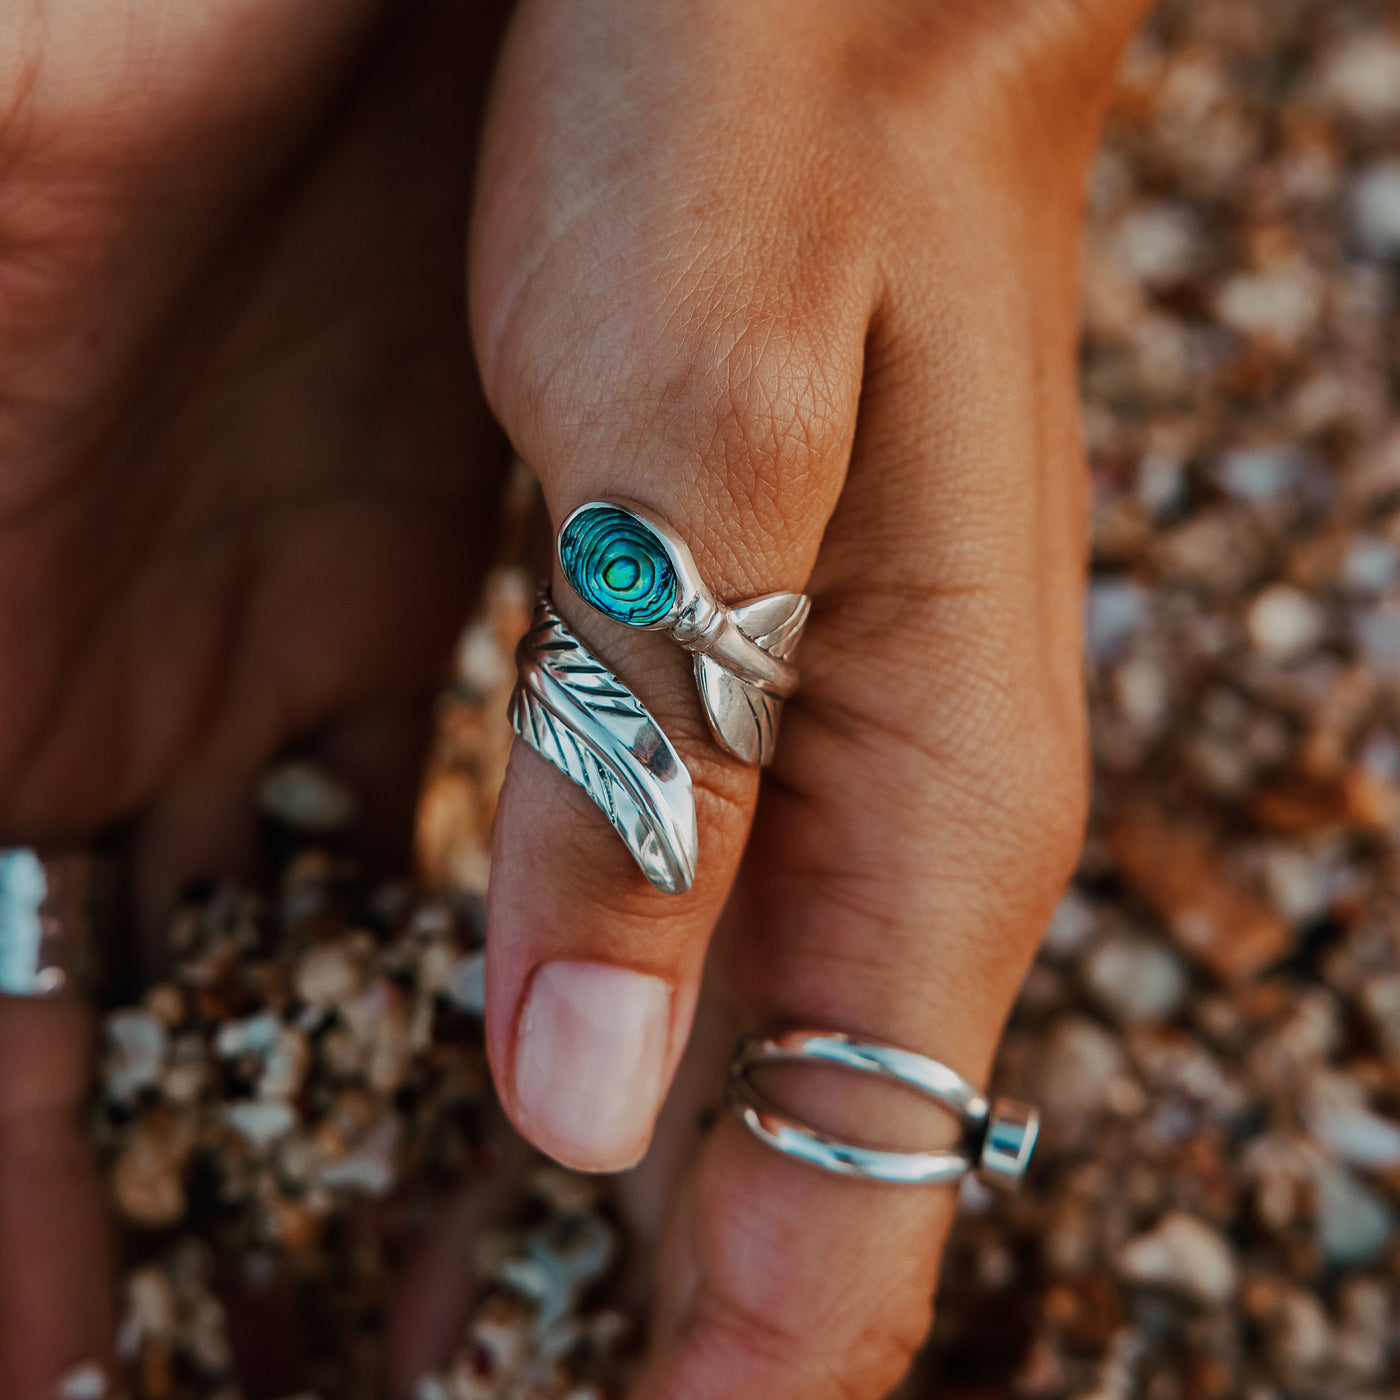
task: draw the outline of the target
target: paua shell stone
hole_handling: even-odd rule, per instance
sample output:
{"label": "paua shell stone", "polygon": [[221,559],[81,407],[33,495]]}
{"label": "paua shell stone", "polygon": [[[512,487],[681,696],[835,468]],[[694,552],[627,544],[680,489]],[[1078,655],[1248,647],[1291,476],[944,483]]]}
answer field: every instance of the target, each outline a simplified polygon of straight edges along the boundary
{"label": "paua shell stone", "polygon": [[580,597],[602,613],[629,626],[648,627],[662,622],[676,608],[678,587],[675,569],[661,540],[649,526],[621,507],[602,504],[580,508],[567,522],[559,537],[559,558],[568,581]]}

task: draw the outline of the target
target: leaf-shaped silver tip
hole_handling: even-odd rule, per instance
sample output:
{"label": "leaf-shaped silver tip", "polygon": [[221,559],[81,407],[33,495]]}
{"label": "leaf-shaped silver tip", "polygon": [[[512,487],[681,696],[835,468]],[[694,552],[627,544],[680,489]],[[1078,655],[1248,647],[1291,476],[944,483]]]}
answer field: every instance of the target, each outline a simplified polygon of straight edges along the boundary
{"label": "leaf-shaped silver tip", "polygon": [[665,893],[685,893],[694,881],[698,848],[698,833],[691,777],[675,748],[640,701],[569,631],[554,609],[546,589],[541,595],[529,630],[517,649],[518,680],[509,711],[513,729],[527,744],[585,790],[615,828],[650,882]]}

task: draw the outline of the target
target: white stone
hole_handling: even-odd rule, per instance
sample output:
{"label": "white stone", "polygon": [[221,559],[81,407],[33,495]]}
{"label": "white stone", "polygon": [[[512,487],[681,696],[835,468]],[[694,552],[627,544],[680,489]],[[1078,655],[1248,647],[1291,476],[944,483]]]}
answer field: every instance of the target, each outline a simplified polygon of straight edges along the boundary
{"label": "white stone", "polygon": [[1284,1372],[1287,1379],[1312,1373],[1329,1359],[1332,1347],[1332,1331],[1326,1312],[1316,1297],[1302,1289],[1289,1287],[1280,1300],[1275,1315],[1270,1319],[1269,1350],[1272,1359]]}
{"label": "white stone", "polygon": [[347,1155],[325,1162],[317,1172],[317,1180],[322,1187],[329,1190],[347,1190],[373,1197],[379,1197],[388,1193],[395,1185],[397,1151],[401,1133],[399,1119],[387,1114]]}
{"label": "white stone", "polygon": [[1306,1117],[1311,1133],[1345,1163],[1368,1169],[1400,1168],[1400,1125],[1363,1107],[1322,1102],[1309,1108]]}
{"label": "white stone", "polygon": [[1272,340],[1286,347],[1295,347],[1317,326],[1325,306],[1325,283],[1316,271],[1299,261],[1262,273],[1236,275],[1223,284],[1216,297],[1216,311],[1221,321],[1246,335]]}
{"label": "white stone", "polygon": [[1353,593],[1365,596],[1375,596],[1393,588],[1400,579],[1400,551],[1388,540],[1375,536],[1362,535],[1355,538],[1349,545],[1343,560],[1341,574],[1343,584]]}
{"label": "white stone", "polygon": [[1138,205],[1130,209],[1118,223],[1107,241],[1111,259],[1135,280],[1151,287],[1167,287],[1189,276],[1197,264],[1202,243],[1202,233],[1198,216],[1190,206],[1166,201]]}
{"label": "white stone", "polygon": [[329,943],[312,948],[300,959],[295,974],[294,985],[297,995],[310,1006],[323,1010],[334,1007],[356,995],[363,981],[363,971],[358,961],[343,943]]}
{"label": "white stone", "polygon": [[1085,1017],[1070,1016],[1060,1019],[1049,1032],[1036,1070],[1039,1080],[1039,1100],[1047,1110],[1069,1117],[1103,1111],[1134,1111],[1142,1105],[1141,1089],[1131,1072],[1123,1046],[1114,1034]]}
{"label": "white stone", "polygon": [[299,1029],[284,1026],[280,1028],[277,1040],[265,1054],[262,1072],[258,1079],[257,1090],[262,1099],[293,1099],[301,1092],[310,1062],[310,1048],[306,1037]]}
{"label": "white stone", "polygon": [[1167,1019],[1181,1007],[1189,987],[1189,977],[1179,958],[1160,942],[1139,933],[1124,932],[1115,935],[1097,947],[1086,961],[1084,972],[1086,983],[1095,1000],[1108,1014],[1125,1023]]}
{"label": "white stone", "polygon": [[357,808],[354,792],[344,781],[321,766],[307,761],[292,761],[270,770],[260,782],[257,797],[259,809],[266,815],[293,829],[316,834],[325,834],[342,830],[354,820]]}
{"label": "white stone", "polygon": [[1251,503],[1262,504],[1275,500],[1297,485],[1303,472],[1303,460],[1297,448],[1290,444],[1275,444],[1267,447],[1235,448],[1225,452],[1217,463],[1214,475],[1222,487],[1234,498]]}
{"label": "white stone", "polygon": [[1320,73],[1322,93],[1335,105],[1350,115],[1365,121],[1384,121],[1400,115],[1400,42],[1369,28],[1332,48],[1324,57]]}
{"label": "white stone", "polygon": [[1229,1245],[1213,1227],[1186,1212],[1171,1212],[1150,1231],[1130,1241],[1118,1252],[1117,1263],[1120,1274],[1133,1283],[1157,1285],[1178,1291],[1203,1302],[1220,1305],[1234,1297],[1238,1282],[1237,1266]]}
{"label": "white stone", "polygon": [[471,694],[488,695],[503,688],[514,680],[515,670],[512,658],[502,645],[495,628],[489,620],[479,620],[471,624],[464,630],[458,645],[455,668],[457,676]]}
{"label": "white stone", "polygon": [[160,1268],[149,1266],[134,1270],[127,1278],[125,1288],[125,1308],[117,1339],[118,1352],[123,1358],[132,1359],[138,1355],[142,1343],[148,1338],[167,1339],[175,1333],[177,1319],[176,1300],[170,1281]]}
{"label": "white stone", "polygon": [[1259,594],[1249,608],[1246,623],[1253,646],[1263,654],[1280,659],[1295,657],[1311,649],[1322,637],[1326,624],[1325,612],[1308,595],[1288,585],[1276,583]]}
{"label": "white stone", "polygon": [[447,970],[442,986],[442,994],[458,1008],[470,1015],[480,1016],[484,1014],[485,996],[485,954],[483,949],[457,958]]}
{"label": "white stone", "polygon": [[72,1368],[58,1382],[54,1390],[55,1400],[103,1400],[111,1393],[106,1370],[96,1362],[87,1362]]}
{"label": "white stone", "polygon": [[1361,988],[1359,999],[1377,1034],[1392,1057],[1400,1060],[1400,973],[1369,977]]}
{"label": "white stone", "polygon": [[239,1021],[230,1022],[220,1027],[215,1039],[215,1051],[221,1058],[232,1059],[248,1054],[265,1055],[276,1045],[281,1029],[281,1022],[275,1012],[263,1012]]}
{"label": "white stone", "polygon": [[1091,582],[1088,593],[1086,623],[1086,645],[1094,660],[1102,661],[1120,650],[1147,621],[1150,615],[1150,598],[1146,590],[1130,579],[1106,578]]}
{"label": "white stone", "polygon": [[1395,1214],[1387,1201],[1342,1167],[1329,1167],[1319,1171],[1317,1185],[1317,1228],[1319,1244],[1328,1263],[1341,1266],[1367,1263],[1381,1254],[1388,1244],[1395,1227]]}
{"label": "white stone", "polygon": [[1329,870],[1319,858],[1293,845],[1280,843],[1267,845],[1259,853],[1261,871],[1272,905],[1291,922],[1301,922],[1324,913],[1331,898],[1331,880]]}
{"label": "white stone", "polygon": [[285,1102],[276,1100],[244,1100],[223,1105],[223,1115],[227,1124],[254,1146],[266,1146],[286,1134],[295,1126],[296,1116],[292,1107]]}
{"label": "white stone", "polygon": [[1165,513],[1181,505],[1185,492],[1185,463],[1179,455],[1165,452],[1151,452],[1144,455],[1139,462],[1136,477],[1136,495],[1143,507],[1154,515]]}
{"label": "white stone", "polygon": [[1357,180],[1352,190],[1352,216],[1357,236],[1369,253],[1378,258],[1400,257],[1400,158],[1389,158],[1375,163],[1366,169]]}
{"label": "white stone", "polygon": [[1169,712],[1169,693],[1166,671],[1158,661],[1146,656],[1129,657],[1113,672],[1113,690],[1120,710],[1127,719],[1143,730],[1154,731],[1165,721]]}
{"label": "white stone", "polygon": [[158,1083],[164,1068],[168,1049],[168,1034],[164,1023],[151,1012],[138,1010],[120,1010],[107,1015],[104,1025],[108,1049],[103,1071],[103,1083],[108,1096],[116,1102],[125,1102]]}
{"label": "white stone", "polygon": [[216,1375],[227,1371],[232,1363],[232,1348],[228,1337],[226,1313],[222,1304],[212,1293],[205,1292],[195,1303],[187,1330],[186,1340],[191,1358],[199,1369],[207,1374]]}
{"label": "white stone", "polygon": [[1392,604],[1382,604],[1357,613],[1354,622],[1355,642],[1365,662],[1375,674],[1388,680],[1400,680],[1400,608]]}

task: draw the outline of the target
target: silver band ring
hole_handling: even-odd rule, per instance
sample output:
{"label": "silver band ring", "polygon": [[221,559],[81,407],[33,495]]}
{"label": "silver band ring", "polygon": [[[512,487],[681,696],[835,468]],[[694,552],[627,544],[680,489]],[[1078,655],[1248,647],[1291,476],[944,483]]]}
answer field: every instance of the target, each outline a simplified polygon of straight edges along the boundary
{"label": "silver band ring", "polygon": [[782,702],[798,688],[799,675],[790,658],[799,641],[810,611],[810,600],[801,592],[778,592],[730,605],[718,601],[700,576],[689,548],[672,528],[635,504],[592,500],[573,511],[560,527],[557,544],[560,565],[573,590],[588,604],[607,617],[633,627],[663,631],[694,656],[694,670],[704,712],[716,740],[731,756],[758,766],[772,761]]}
{"label": "silver band ring", "polygon": [[95,926],[100,864],[95,856],[82,850],[44,851],[19,847],[0,849],[0,996],[39,998],[61,995],[89,995],[95,988],[97,968]]}
{"label": "silver band ring", "polygon": [[[729,1069],[728,1098],[735,1113],[754,1136],[786,1155],[841,1176],[903,1184],[950,1184],[972,1171],[988,1185],[1013,1191],[1024,1177],[1038,1135],[1039,1114],[1033,1107],[1005,1097],[991,1101],[948,1066],[927,1056],[881,1043],[858,1040],[840,1033],[815,1030],[794,1030],[772,1037],[745,1037],[739,1044]],[[893,1151],[844,1142],[801,1123],[782,1111],[753,1083],[753,1071],[759,1067],[787,1063],[825,1064],[896,1083],[916,1091],[953,1114],[963,1131],[955,1148],[931,1151]]]}

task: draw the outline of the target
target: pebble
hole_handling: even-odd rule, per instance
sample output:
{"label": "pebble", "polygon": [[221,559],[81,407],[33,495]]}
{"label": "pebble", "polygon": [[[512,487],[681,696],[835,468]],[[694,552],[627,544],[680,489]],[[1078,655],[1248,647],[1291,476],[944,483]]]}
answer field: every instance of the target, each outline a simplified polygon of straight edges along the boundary
{"label": "pebble", "polygon": [[1386,1369],[1393,1333],[1393,1308],[1390,1290],[1382,1278],[1358,1277],[1349,1280],[1339,1289],[1338,1312],[1340,1321],[1334,1340],[1335,1360],[1342,1371],[1360,1380],[1371,1381],[1379,1379]]}
{"label": "pebble", "polygon": [[1328,1166],[1319,1170],[1317,1184],[1317,1221],[1318,1243],[1327,1262],[1338,1267],[1369,1263],[1378,1258],[1389,1244],[1395,1228],[1395,1211],[1385,1199],[1343,1167]]}
{"label": "pebble", "polygon": [[1272,1310],[1268,1328],[1268,1351],[1280,1380],[1289,1385],[1304,1384],[1324,1368],[1331,1359],[1333,1346],[1332,1328],[1326,1310],[1314,1295],[1299,1287],[1284,1287]]}
{"label": "pebble", "polygon": [[1218,852],[1197,828],[1143,805],[1124,806],[1105,833],[1119,874],[1131,890],[1161,918],[1182,949],[1227,982],[1249,978],[1285,954],[1293,942],[1290,927],[1222,866]]}
{"label": "pebble", "polygon": [[95,1362],[87,1362],[72,1368],[59,1380],[55,1388],[55,1400],[105,1400],[111,1393],[109,1379],[105,1368]]}
{"label": "pebble", "polygon": [[1119,1040],[1107,1030],[1082,1016],[1061,1018],[1048,1032],[1038,1067],[1040,1101],[1050,1112],[1073,1116],[1102,1112],[1134,1112],[1142,1107],[1142,1098]]}
{"label": "pebble", "polygon": [[1150,600],[1146,590],[1134,582],[1124,579],[1100,579],[1091,583],[1087,598],[1086,642],[1090,655],[1097,661],[1102,661],[1120,652],[1137,630],[1144,626],[1150,615]]}
{"label": "pebble", "polygon": [[274,1100],[260,1101],[241,1101],[225,1104],[223,1108],[224,1121],[252,1146],[266,1147],[291,1131],[296,1125],[297,1119],[293,1107],[287,1103]]}
{"label": "pebble", "polygon": [[1391,590],[1400,580],[1400,550],[1389,540],[1374,536],[1360,535],[1348,544],[1341,571],[1341,579],[1345,587],[1354,594],[1365,597],[1373,597]]}
{"label": "pebble", "polygon": [[1371,1170],[1400,1167],[1400,1125],[1361,1106],[1321,1103],[1307,1109],[1306,1118],[1310,1132],[1343,1162]]}
{"label": "pebble", "polygon": [[1216,312],[1222,322],[1243,334],[1289,349],[1295,348],[1318,327],[1325,305],[1325,282],[1315,271],[1300,261],[1259,274],[1241,274],[1226,280],[1216,296]]}
{"label": "pebble", "polygon": [[184,1215],[186,1200],[182,1176],[184,1155],[169,1134],[159,1134],[150,1128],[140,1127],[126,1141],[112,1166],[111,1181],[114,1198],[122,1216],[131,1223],[146,1228],[158,1228],[172,1225]]}
{"label": "pebble", "polygon": [[1400,607],[1391,602],[1356,612],[1354,624],[1356,645],[1363,659],[1375,674],[1391,682],[1400,681]]}
{"label": "pebble", "polygon": [[1400,159],[1386,159],[1375,163],[1361,174],[1353,189],[1353,219],[1357,237],[1368,252],[1380,259],[1400,258]]}
{"label": "pebble", "polygon": [[1172,1288],[1207,1304],[1224,1304],[1233,1297],[1239,1281],[1233,1250],[1216,1229],[1196,1217],[1181,1211],[1166,1215],[1152,1230],[1129,1241],[1117,1254],[1118,1271],[1130,1282]]}
{"label": "pebble", "polygon": [[1251,604],[1246,619],[1250,638],[1257,650],[1267,656],[1282,659],[1294,658],[1312,649],[1320,640],[1326,630],[1326,616],[1322,608],[1308,595],[1288,585],[1276,584],[1263,591]]}
{"label": "pebble", "polygon": [[306,761],[292,761],[270,770],[259,785],[257,799],[259,810],[265,815],[294,830],[314,835],[326,835],[341,831],[353,822],[357,809],[356,795],[348,784],[322,766]]}
{"label": "pebble", "polygon": [[348,1190],[373,1198],[385,1196],[393,1187],[397,1179],[396,1157],[401,1137],[401,1127],[396,1117],[385,1115],[347,1155],[325,1162],[316,1175],[321,1187],[332,1190]]}
{"label": "pebble", "polygon": [[1185,463],[1179,455],[1166,452],[1148,452],[1139,462],[1136,483],[1136,495],[1143,507],[1153,515],[1163,515],[1181,507],[1185,497],[1186,482]]}
{"label": "pebble", "polygon": [[1275,501],[1297,486],[1304,470],[1300,450],[1294,444],[1274,444],[1265,447],[1233,448],[1223,454],[1216,467],[1215,476],[1223,488],[1235,499],[1254,504],[1265,504]]}
{"label": "pebble", "polygon": [[156,1015],[144,1010],[118,1010],[105,1017],[104,1028],[107,1045],[107,1057],[103,1069],[103,1082],[106,1093],[116,1102],[128,1102],[159,1082],[166,1063],[168,1036],[166,1026]]}
{"label": "pebble", "polygon": [[330,1009],[348,1001],[358,993],[363,983],[364,973],[361,965],[344,941],[316,946],[301,957],[295,970],[294,985],[297,994],[308,1006],[321,1010]]}
{"label": "pebble", "polygon": [[1106,1013],[1125,1024],[1171,1018],[1181,1007],[1189,989],[1189,978],[1183,965],[1173,952],[1154,939],[1136,933],[1122,932],[1111,937],[1096,948],[1084,964],[1086,984],[1093,998]]}
{"label": "pebble", "polygon": [[483,1016],[485,1007],[485,954],[483,950],[457,958],[447,971],[442,986],[442,993],[454,1006],[470,1015]]}
{"label": "pebble", "polygon": [[1400,116],[1400,41],[1365,30],[1344,41],[1324,55],[1321,65],[1320,83],[1323,93],[1344,112],[1357,119],[1373,122],[1384,122]]}
{"label": "pebble", "polygon": [[1109,237],[1109,252],[1114,262],[1135,280],[1155,289],[1165,288],[1185,280],[1196,267],[1203,249],[1203,233],[1199,217],[1193,207],[1179,202],[1161,201],[1137,205],[1128,211]]}

